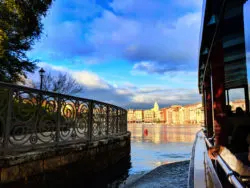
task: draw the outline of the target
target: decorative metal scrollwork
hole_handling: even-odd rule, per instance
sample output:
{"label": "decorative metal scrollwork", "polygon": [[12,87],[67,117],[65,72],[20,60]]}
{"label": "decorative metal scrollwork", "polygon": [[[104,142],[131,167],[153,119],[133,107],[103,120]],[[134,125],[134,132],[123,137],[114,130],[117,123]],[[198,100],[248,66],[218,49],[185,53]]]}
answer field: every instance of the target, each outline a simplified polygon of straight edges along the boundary
{"label": "decorative metal scrollwork", "polygon": [[106,135],[107,125],[107,109],[106,105],[102,104],[94,103],[93,114],[93,120],[92,133],[94,138],[103,137]]}
{"label": "decorative metal scrollwork", "polygon": [[18,149],[19,151],[21,147],[35,149],[46,144],[55,145],[59,142],[86,141],[90,139],[97,140],[113,135],[122,134],[127,131],[126,110],[115,106],[96,101],[65,95],[50,92],[46,92],[21,86],[16,86],[0,82],[0,142],[1,148],[8,147],[8,151]]}
{"label": "decorative metal scrollwork", "polygon": [[111,135],[116,133],[117,131],[117,108],[113,107],[108,108],[110,109],[109,112],[109,134]]}

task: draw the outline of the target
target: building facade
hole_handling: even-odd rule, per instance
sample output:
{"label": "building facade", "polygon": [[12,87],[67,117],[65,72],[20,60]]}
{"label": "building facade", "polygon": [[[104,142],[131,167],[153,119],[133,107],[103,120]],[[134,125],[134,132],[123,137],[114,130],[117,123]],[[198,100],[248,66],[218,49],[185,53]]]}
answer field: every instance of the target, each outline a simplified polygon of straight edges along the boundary
{"label": "building facade", "polygon": [[[129,109],[127,115],[127,119],[129,123],[143,123],[141,122],[150,123],[160,123],[170,125],[199,125],[204,124],[204,108],[201,103],[190,104],[188,105],[183,106],[179,105],[174,105],[160,109],[158,104],[155,101],[153,108],[144,110],[137,110]],[[245,110],[245,101],[243,100],[236,100],[229,103],[232,107],[232,111],[235,113],[237,107],[239,107],[243,109],[241,110]]]}

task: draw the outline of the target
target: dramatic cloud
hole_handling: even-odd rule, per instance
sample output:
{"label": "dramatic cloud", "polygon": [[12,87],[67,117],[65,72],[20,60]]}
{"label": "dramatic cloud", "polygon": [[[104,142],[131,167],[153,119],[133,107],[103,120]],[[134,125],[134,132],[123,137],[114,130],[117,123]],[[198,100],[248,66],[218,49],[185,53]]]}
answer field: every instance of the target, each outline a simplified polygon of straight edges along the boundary
{"label": "dramatic cloud", "polygon": [[[202,1],[194,0],[92,0],[65,0],[63,1],[55,1],[48,15],[44,20],[44,34],[40,41],[34,46],[34,50],[29,54],[32,59],[40,59],[43,63],[37,64],[56,74],[60,72],[66,72],[83,85],[85,89],[81,96],[116,104],[124,107],[149,108],[157,100],[162,107],[173,104],[186,104],[200,101],[197,86],[197,70]],[[245,19],[247,56],[249,61],[250,45],[250,1],[245,4]],[[38,80],[40,76],[36,75],[34,79]]]}
{"label": "dramatic cloud", "polygon": [[[67,0],[65,1],[55,1],[49,15],[44,19],[45,29],[45,35],[36,46],[33,54],[43,61],[44,56],[47,57],[45,61],[67,59],[73,62],[94,64],[113,59],[124,59],[132,63],[145,62],[155,62],[154,66],[159,67],[163,65],[164,71],[155,71],[161,73],[169,70],[176,69],[190,68],[190,64],[196,62],[201,14],[200,15],[201,4],[193,0],[188,0],[188,2],[162,0],[164,1],[144,0],[133,1],[129,0],[114,0],[111,2],[99,3],[89,0],[82,2],[74,0],[72,1]],[[177,7],[179,11],[176,11]]]}
{"label": "dramatic cloud", "polygon": [[[103,16],[95,20],[92,24],[90,37],[90,41],[94,44],[99,47],[99,53],[104,53],[108,55],[124,58],[132,62],[149,61],[156,62],[155,66],[160,65],[159,63],[163,64],[164,66],[175,67],[182,65],[189,65],[197,60],[199,31],[200,29],[200,13],[189,13],[177,19],[170,25],[163,20],[155,20],[151,22],[145,21],[140,21],[116,15],[109,11],[104,11]],[[108,49],[104,46],[110,47]]]}

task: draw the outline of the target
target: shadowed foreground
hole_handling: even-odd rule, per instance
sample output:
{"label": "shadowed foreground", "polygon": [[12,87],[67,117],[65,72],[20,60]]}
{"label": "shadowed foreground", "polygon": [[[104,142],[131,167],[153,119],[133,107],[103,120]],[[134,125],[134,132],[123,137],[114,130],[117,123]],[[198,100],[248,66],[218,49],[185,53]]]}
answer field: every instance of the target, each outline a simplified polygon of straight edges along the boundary
{"label": "shadowed foreground", "polygon": [[163,187],[173,188],[177,187],[182,188],[187,187],[188,175],[189,165],[189,161],[181,161],[183,162],[178,162],[160,166],[133,182],[127,184],[125,187],[144,187],[142,188]]}

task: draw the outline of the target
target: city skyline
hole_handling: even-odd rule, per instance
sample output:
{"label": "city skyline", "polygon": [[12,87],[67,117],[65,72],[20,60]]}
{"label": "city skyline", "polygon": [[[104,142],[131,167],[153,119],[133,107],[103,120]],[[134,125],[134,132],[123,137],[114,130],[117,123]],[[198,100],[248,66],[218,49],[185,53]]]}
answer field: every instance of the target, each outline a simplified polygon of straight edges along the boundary
{"label": "city skyline", "polygon": [[[173,105],[162,108],[159,108],[159,106],[157,102],[155,102],[153,108],[149,109],[128,109],[127,115],[127,119],[128,123],[158,123],[170,125],[203,125],[205,120],[204,117],[204,108],[202,104],[203,103],[198,103],[190,104],[182,106],[183,105]],[[238,100],[230,101],[231,108],[232,112],[235,112],[237,107],[241,107],[244,111],[246,107],[245,104],[245,100],[241,99]]]}

